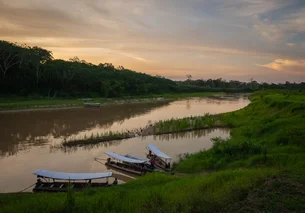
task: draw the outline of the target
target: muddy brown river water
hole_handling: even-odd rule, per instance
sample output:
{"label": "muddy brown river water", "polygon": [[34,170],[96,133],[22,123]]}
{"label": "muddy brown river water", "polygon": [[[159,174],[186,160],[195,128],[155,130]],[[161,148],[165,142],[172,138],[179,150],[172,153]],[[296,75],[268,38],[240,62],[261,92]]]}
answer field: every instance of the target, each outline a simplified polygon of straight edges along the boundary
{"label": "muddy brown river water", "polygon": [[[230,136],[229,129],[213,129],[157,136],[141,137],[67,149],[53,148],[61,143],[64,138],[89,136],[106,131],[117,131],[142,127],[159,120],[200,115],[207,113],[213,114],[238,110],[249,104],[248,97],[241,95],[237,96],[227,96],[215,98],[190,98],[172,101],[161,101],[150,103],[108,105],[98,108],[80,108],[53,110],[14,112],[0,112],[0,193],[7,192],[17,192],[34,183],[37,178],[31,173],[38,169],[43,169],[67,172],[97,172],[110,171],[103,165],[95,161],[94,157],[106,158],[104,151],[111,151],[121,154],[133,154],[144,157],[147,144],[152,143],[177,161],[179,154],[187,152],[191,153],[210,148],[212,144],[211,138],[216,137],[226,138]],[[129,178],[121,180],[126,182]]]}

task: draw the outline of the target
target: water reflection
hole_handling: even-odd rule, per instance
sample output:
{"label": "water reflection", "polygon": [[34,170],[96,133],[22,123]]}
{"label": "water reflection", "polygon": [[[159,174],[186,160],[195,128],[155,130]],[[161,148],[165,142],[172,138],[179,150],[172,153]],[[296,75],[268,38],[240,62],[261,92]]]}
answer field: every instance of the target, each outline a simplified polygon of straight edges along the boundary
{"label": "water reflection", "polygon": [[[197,131],[187,132],[182,132],[170,134],[159,135],[155,135],[153,136],[154,140],[165,141],[175,140],[180,139],[192,139],[197,138],[204,137],[215,131],[215,128],[210,128],[212,129],[195,130]],[[221,128],[223,129],[217,129],[220,133],[225,135],[229,134],[230,130],[231,129],[225,128]],[[141,138],[145,140],[146,137]]]}
{"label": "water reflection", "polygon": [[57,148],[61,143],[63,137],[88,135],[95,134],[102,131],[116,131],[139,128],[159,120],[202,115],[206,113],[214,114],[237,110],[249,104],[249,99],[242,97],[227,97],[225,98],[193,98],[178,100],[170,102],[166,101],[161,102],[113,105],[99,108],[84,108],[61,110],[34,111],[7,113],[0,113],[0,166],[1,170],[0,177],[0,192],[11,192],[18,191],[34,183],[36,179],[31,173],[37,169],[43,169],[67,172],[100,172],[108,170],[105,166],[94,161],[94,157],[105,157],[104,152],[111,151],[120,154],[134,154],[141,157],[145,157],[146,145],[153,142],[158,148],[177,160],[179,154],[187,152],[193,153],[203,149],[209,149],[213,144],[210,139],[214,137],[229,137],[229,131],[225,129],[214,129],[165,135],[134,138],[120,141],[114,141],[81,147],[73,148]]}
{"label": "water reflection", "polygon": [[168,105],[169,101],[163,101],[161,102],[130,104],[107,106],[100,108],[78,108],[63,110],[35,111],[8,113],[0,113],[0,128],[2,132],[0,135],[0,156],[11,155],[16,154],[19,150],[23,150],[31,146],[42,146],[51,141],[53,142],[60,141],[62,137],[67,137],[76,134],[81,131],[88,130],[94,128],[108,128],[116,122],[120,123],[127,119],[128,119],[148,113],[153,110]]}
{"label": "water reflection", "polygon": [[81,146],[67,147],[69,146],[63,146],[59,144],[57,145],[50,145],[50,153],[52,153],[60,151],[66,153],[72,153],[81,150],[86,150],[88,151],[94,149],[102,148],[106,148],[114,146],[118,146],[124,141],[122,140],[113,140],[115,141],[100,142],[102,143],[92,144],[84,144]]}
{"label": "water reflection", "polygon": [[191,98],[173,101],[172,102],[166,101],[147,103],[126,104],[105,106],[100,108],[79,108],[60,110],[30,111],[22,112],[0,113],[0,127],[1,131],[0,138],[0,158],[16,154],[20,151],[35,146],[56,145],[61,143],[64,137],[69,137],[81,138],[110,130],[113,131],[118,131],[143,127],[149,123],[165,119],[201,115],[205,113],[219,113],[231,111],[239,109],[245,106],[249,103],[248,99],[242,96],[227,96],[223,97],[203,98]]}
{"label": "water reflection", "polygon": [[[229,135],[230,133],[230,129],[226,128],[213,128],[209,129],[206,129],[187,132],[183,132],[168,134],[149,136],[139,137],[134,140],[147,141],[169,141],[174,140],[178,141],[185,140],[183,141],[190,140],[196,140],[200,138],[209,136],[213,133],[217,132],[219,134],[215,136],[218,137],[224,137]],[[51,145],[50,148],[50,153],[58,152],[71,153],[76,152],[81,150],[85,150],[89,151],[94,149],[105,148],[111,148],[119,146],[123,142],[127,142],[132,140],[134,139],[127,139],[123,140],[119,140],[113,141],[103,142],[96,144],[83,144],[80,146],[69,147],[60,145]]]}
{"label": "water reflection", "polygon": [[[158,137],[149,136],[144,138],[135,138],[124,140],[120,142],[114,142],[101,144],[97,147],[80,147],[70,151],[58,149],[56,150],[50,150],[49,146],[33,146],[27,150],[19,151],[17,155],[8,156],[0,160],[0,166],[1,170],[0,177],[0,192],[11,192],[18,191],[26,187],[32,185],[37,178],[31,173],[37,169],[43,169],[66,172],[102,172],[108,170],[105,165],[99,163],[93,160],[95,157],[102,158],[106,158],[104,152],[111,151],[120,154],[133,154],[141,157],[145,157],[146,149],[147,144],[153,143],[161,150],[173,158],[173,161],[176,161],[180,153],[193,153],[203,149],[209,149],[213,144],[210,138],[219,137],[225,138],[229,137],[229,133],[225,130],[217,129],[211,130],[204,130],[199,133],[195,132],[185,134],[180,137],[174,136],[169,136],[169,138],[175,138],[177,139],[163,140],[168,137],[165,135]],[[188,135],[194,135],[189,138]]]}

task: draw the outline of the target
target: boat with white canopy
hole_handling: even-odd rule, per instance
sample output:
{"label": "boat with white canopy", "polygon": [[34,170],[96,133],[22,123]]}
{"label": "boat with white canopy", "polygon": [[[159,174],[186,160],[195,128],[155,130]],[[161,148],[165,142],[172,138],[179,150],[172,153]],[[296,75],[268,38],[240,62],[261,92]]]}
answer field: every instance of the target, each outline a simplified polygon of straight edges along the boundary
{"label": "boat with white canopy", "polygon": [[[57,172],[48,170],[44,170],[38,169],[32,174],[37,175],[37,181],[35,186],[33,190],[35,192],[64,192],[68,190],[69,183],[71,184],[71,188],[78,190],[89,187],[104,187],[109,186],[108,182],[108,178],[112,176],[112,172],[96,173],[73,173]],[[104,179],[107,178],[106,182],[100,182],[96,180]],[[95,180],[94,182],[91,180]]]}
{"label": "boat with white canopy", "polygon": [[148,151],[147,158],[149,158],[151,163],[155,165],[157,167],[162,169],[166,171],[170,171],[171,169],[171,160],[172,158],[167,155],[159,150],[154,144],[148,144],[147,147]]}
{"label": "boat with white canopy", "polygon": [[109,156],[105,165],[117,169],[131,173],[139,175],[143,175],[148,171],[152,171],[152,168],[150,168],[150,164],[148,163],[147,159],[142,159],[129,155],[124,156],[117,154],[113,152],[105,152],[105,154]]}
{"label": "boat with white canopy", "polygon": [[149,162],[149,159],[136,156],[132,154],[128,154],[124,156],[130,158],[144,161]]}

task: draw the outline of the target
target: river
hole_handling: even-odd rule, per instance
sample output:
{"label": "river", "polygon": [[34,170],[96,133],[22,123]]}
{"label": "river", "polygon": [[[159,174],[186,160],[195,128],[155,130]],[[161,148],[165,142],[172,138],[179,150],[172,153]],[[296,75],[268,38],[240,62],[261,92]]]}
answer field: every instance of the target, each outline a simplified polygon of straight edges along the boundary
{"label": "river", "polygon": [[191,153],[212,147],[211,138],[216,137],[228,138],[230,136],[229,129],[214,129],[157,136],[139,137],[120,141],[116,141],[68,149],[56,148],[64,139],[70,137],[77,138],[107,131],[118,131],[143,127],[158,120],[200,115],[207,113],[213,114],[238,110],[249,104],[248,97],[240,96],[227,96],[215,98],[189,98],[172,101],[160,101],[148,103],[121,104],[109,105],[98,108],[77,108],[53,110],[9,112],[0,112],[0,127],[1,131],[0,138],[0,193],[7,192],[17,192],[34,183],[37,178],[31,173],[38,169],[43,169],[67,172],[102,172],[107,170],[104,165],[94,161],[95,157],[105,158],[104,151],[111,151],[121,154],[133,154],[144,157],[147,144],[152,143],[173,158],[174,161],[178,159],[179,154],[187,152]]}

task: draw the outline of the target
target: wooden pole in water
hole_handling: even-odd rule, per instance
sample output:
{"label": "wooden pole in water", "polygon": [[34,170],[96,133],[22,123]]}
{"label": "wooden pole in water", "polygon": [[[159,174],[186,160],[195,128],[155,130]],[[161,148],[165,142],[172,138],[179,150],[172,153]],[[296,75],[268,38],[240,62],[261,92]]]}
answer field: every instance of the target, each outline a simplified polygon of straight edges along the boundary
{"label": "wooden pole in water", "polygon": [[37,183],[35,181],[35,183],[30,186],[29,186],[22,190],[17,193],[20,193],[33,186]]}

